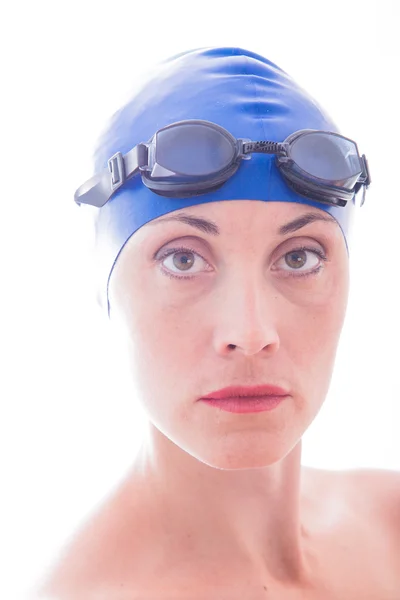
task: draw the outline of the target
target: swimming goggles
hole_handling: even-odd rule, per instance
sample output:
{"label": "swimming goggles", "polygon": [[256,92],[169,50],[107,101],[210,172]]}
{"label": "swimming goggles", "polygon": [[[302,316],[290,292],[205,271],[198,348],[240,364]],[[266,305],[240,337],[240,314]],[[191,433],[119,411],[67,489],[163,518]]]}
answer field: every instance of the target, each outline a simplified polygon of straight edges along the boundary
{"label": "swimming goggles", "polygon": [[147,143],[140,143],[125,154],[117,152],[108,161],[107,167],[79,187],[74,196],[75,203],[102,207],[125,182],[140,173],[143,184],[155,193],[167,197],[184,198],[208,193],[218,189],[237,171],[242,161],[251,159],[251,153],[275,154],[276,165],[288,184],[298,193],[311,199],[343,207],[363,185],[362,207],[365,200],[365,192],[371,182],[366,155],[360,156],[355,142],[336,133],[310,129],[302,129],[291,134],[282,143],[269,141],[254,141],[244,138],[237,139],[225,129],[217,124],[202,120],[183,120],[159,129]]}

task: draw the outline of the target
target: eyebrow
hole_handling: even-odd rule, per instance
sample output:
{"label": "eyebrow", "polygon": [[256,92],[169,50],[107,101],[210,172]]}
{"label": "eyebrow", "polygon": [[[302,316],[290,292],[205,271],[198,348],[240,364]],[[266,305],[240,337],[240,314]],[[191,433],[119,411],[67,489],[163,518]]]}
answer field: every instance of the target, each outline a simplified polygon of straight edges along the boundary
{"label": "eyebrow", "polygon": [[[161,222],[172,221],[182,222],[196,228],[205,233],[216,236],[220,234],[220,230],[217,224],[214,222],[201,217],[197,217],[183,212],[149,222],[148,224],[154,225]],[[328,212],[326,215],[310,212],[304,214],[289,222],[283,225],[279,228],[277,233],[280,235],[285,235],[296,231],[313,222],[322,221],[338,224],[336,220]]]}

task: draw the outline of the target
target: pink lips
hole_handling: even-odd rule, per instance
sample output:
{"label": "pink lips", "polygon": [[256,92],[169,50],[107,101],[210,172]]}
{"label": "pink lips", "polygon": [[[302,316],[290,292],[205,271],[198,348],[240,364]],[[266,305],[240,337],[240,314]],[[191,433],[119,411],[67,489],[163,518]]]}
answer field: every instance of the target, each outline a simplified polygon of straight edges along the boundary
{"label": "pink lips", "polygon": [[210,393],[199,399],[214,399],[218,400],[226,398],[242,398],[245,400],[246,397],[269,396],[285,396],[290,395],[288,391],[280,387],[272,385],[261,385],[257,386],[230,386]]}
{"label": "pink lips", "polygon": [[221,410],[236,413],[254,413],[273,410],[289,395],[287,391],[277,386],[266,385],[260,386],[232,386],[213,392],[199,399],[211,406],[215,406]]}

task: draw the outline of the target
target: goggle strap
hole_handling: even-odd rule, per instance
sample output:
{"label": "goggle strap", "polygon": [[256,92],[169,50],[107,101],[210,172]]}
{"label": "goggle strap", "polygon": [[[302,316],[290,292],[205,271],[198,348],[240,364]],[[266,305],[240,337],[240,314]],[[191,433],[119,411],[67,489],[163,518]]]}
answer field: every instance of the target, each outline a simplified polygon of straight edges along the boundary
{"label": "goggle strap", "polygon": [[111,197],[127,180],[137,173],[139,166],[145,166],[147,163],[147,154],[148,150],[146,144],[139,144],[124,155],[120,152],[115,153],[108,161],[107,166],[102,172],[94,176],[77,189],[74,195],[75,202],[79,205],[82,204],[88,204],[99,208],[105,205]]}
{"label": "goggle strap", "polygon": [[361,158],[363,164],[365,176],[365,180],[362,183],[367,187],[369,186],[371,182],[370,173],[367,160],[365,154],[363,154]]}
{"label": "goggle strap", "polygon": [[128,179],[135,175],[140,168],[148,165],[148,147],[145,143],[140,143],[124,155],[125,173],[126,179]]}
{"label": "goggle strap", "polygon": [[100,173],[96,174],[77,189],[74,195],[74,200],[78,205],[85,204],[91,205],[99,208],[105,205],[112,193],[110,173],[108,167]]}

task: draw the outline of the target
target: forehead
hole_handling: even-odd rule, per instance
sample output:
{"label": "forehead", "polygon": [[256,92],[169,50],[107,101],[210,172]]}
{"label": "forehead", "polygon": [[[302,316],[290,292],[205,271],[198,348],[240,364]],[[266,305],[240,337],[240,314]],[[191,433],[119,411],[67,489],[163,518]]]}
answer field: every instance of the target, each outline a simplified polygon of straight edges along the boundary
{"label": "forehead", "polygon": [[275,229],[281,235],[293,232],[312,222],[324,222],[338,224],[335,218],[326,211],[297,203],[281,202],[266,202],[250,200],[240,201],[223,201],[188,207],[183,210],[172,211],[169,213],[151,221],[145,225],[152,229],[154,225],[162,229],[162,224],[175,223],[183,223],[194,227],[204,232],[215,236],[220,235],[225,227],[242,227],[258,225],[264,229],[268,227]]}

